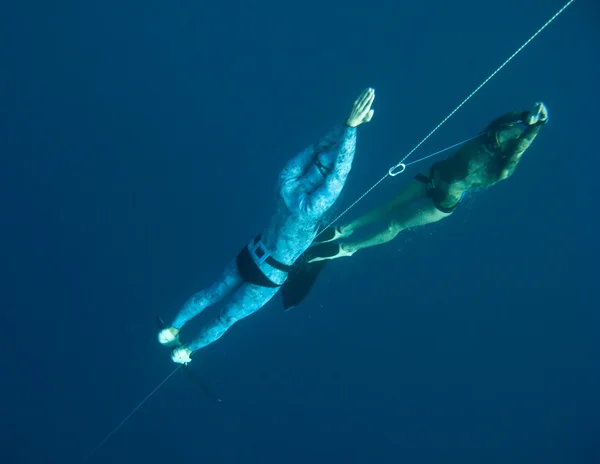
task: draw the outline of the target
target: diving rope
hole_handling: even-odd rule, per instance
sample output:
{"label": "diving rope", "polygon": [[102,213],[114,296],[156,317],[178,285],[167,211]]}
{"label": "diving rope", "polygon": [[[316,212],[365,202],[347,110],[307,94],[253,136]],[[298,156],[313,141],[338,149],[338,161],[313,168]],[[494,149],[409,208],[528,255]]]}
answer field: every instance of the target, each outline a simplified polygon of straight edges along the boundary
{"label": "diving rope", "polygon": [[90,459],[95,453],[99,449],[108,441],[110,437],[117,433],[120,429],[144,404],[147,401],[161,388],[163,384],[167,382],[180,368],[184,367],[184,365],[180,364],[150,393],[127,415],[112,431],[108,433],[102,441],[92,450],[84,462]]}

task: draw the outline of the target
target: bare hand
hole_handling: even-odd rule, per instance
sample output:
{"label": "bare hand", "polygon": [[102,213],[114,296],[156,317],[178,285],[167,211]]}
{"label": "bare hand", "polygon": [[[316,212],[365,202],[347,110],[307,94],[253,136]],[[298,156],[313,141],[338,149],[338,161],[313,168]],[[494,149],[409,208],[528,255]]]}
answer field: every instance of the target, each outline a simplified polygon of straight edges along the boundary
{"label": "bare hand", "polygon": [[354,103],[353,107],[346,121],[346,124],[351,127],[356,127],[363,123],[369,122],[373,118],[374,111],[371,107],[375,97],[375,91],[371,88],[365,89]]}
{"label": "bare hand", "polygon": [[546,106],[541,102],[536,102],[532,109],[530,110],[529,115],[526,121],[527,125],[533,125],[539,123],[543,124],[547,122],[548,118],[548,112]]}

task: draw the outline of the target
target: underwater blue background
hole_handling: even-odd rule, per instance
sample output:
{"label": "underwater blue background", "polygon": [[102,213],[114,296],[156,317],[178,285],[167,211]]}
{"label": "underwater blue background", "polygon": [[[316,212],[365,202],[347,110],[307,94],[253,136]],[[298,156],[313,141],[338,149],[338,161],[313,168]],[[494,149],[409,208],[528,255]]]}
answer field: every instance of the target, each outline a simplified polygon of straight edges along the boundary
{"label": "underwater blue background", "polygon": [[[564,4],[563,0],[508,0],[492,3],[470,0],[248,2],[162,1],[43,2],[27,0],[4,5],[0,17],[0,163],[2,334],[0,463],[79,463],[174,367],[167,351],[156,342],[156,314],[170,319],[189,295],[212,282],[243,245],[264,227],[273,209],[274,183],[284,163],[342,119],[363,87],[376,88],[375,120],[360,129],[355,164],[339,206],[344,208],[373,184]],[[578,0],[437,132],[411,159],[415,159],[476,134],[498,115],[545,101],[551,118],[511,179],[470,196],[451,219],[403,234],[393,242],[330,265],[305,303],[285,314],[277,297],[265,308],[234,326],[220,341],[198,353],[190,367],[224,399],[215,404],[179,371],[88,461],[93,463],[170,462],[238,463],[371,462],[442,463],[600,463],[600,404],[598,284],[598,138],[600,6],[596,1]],[[376,189],[347,215],[354,217],[390,197],[428,162]],[[189,334],[215,312],[208,311],[187,329]]]}

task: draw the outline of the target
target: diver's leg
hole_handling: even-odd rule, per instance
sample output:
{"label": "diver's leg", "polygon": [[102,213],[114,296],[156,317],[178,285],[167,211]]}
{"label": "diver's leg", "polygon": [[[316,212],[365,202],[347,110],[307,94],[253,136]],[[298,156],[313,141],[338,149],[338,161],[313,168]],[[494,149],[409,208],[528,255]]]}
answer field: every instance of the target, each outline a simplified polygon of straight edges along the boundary
{"label": "diver's leg", "polygon": [[178,313],[170,326],[165,328],[159,332],[158,339],[161,344],[169,346],[179,345],[179,333],[181,328],[194,317],[201,313],[206,308],[219,302],[242,285],[243,281],[238,271],[235,258],[226,267],[220,279],[211,286],[198,292],[188,299]]}
{"label": "diver's leg", "polygon": [[232,260],[226,268],[221,278],[211,286],[195,294],[190,298],[186,302],[179,312],[170,326],[160,331],[158,335],[158,339],[161,344],[169,346],[179,345],[179,339],[178,335],[181,328],[190,320],[208,307],[220,301],[235,290],[241,286],[243,282],[239,274],[237,267],[236,260]]}
{"label": "diver's leg", "polygon": [[404,230],[433,223],[450,216],[453,213],[446,213],[441,211],[436,207],[431,199],[423,195],[423,196],[403,205],[391,213],[386,227],[363,240],[340,244],[345,256],[351,255],[361,249],[378,245],[389,242]]}
{"label": "diver's leg", "polygon": [[433,203],[427,195],[427,185],[416,180],[409,183],[395,198],[345,226],[341,226],[346,237],[356,229],[380,221],[383,225],[375,232],[363,239],[344,243],[334,242],[321,244],[311,247],[307,262],[313,262],[350,256],[360,249],[383,244],[393,240],[403,229],[410,227],[404,224],[409,224],[411,215],[415,214],[415,205],[428,205]]}
{"label": "diver's leg", "polygon": [[411,183],[392,199],[372,209],[367,213],[348,223],[333,227],[330,227],[323,231],[315,240],[315,244],[327,243],[348,237],[353,234],[355,230],[383,221],[387,222],[391,212],[402,207],[402,205],[410,202],[422,196],[421,188],[413,183]]}
{"label": "diver's leg", "polygon": [[175,318],[171,326],[180,329],[190,320],[202,312],[206,308],[219,302],[241,286],[243,281],[238,271],[235,258],[227,266],[219,280],[209,287],[198,292],[188,299]]}
{"label": "diver's leg", "polygon": [[384,221],[388,222],[390,214],[394,211],[402,209],[406,204],[410,204],[416,200],[426,197],[427,187],[421,182],[415,181],[411,181],[391,200],[377,207],[360,217],[349,223],[339,227],[340,231],[344,236],[348,236],[357,229],[367,226],[379,221]]}
{"label": "diver's leg", "polygon": [[218,316],[211,322],[202,328],[201,332],[192,342],[187,345],[187,349],[192,352],[200,349],[212,343],[217,340],[236,322],[252,314],[265,305],[275,294],[280,288],[273,288],[261,287],[256,285],[246,283],[236,291]]}

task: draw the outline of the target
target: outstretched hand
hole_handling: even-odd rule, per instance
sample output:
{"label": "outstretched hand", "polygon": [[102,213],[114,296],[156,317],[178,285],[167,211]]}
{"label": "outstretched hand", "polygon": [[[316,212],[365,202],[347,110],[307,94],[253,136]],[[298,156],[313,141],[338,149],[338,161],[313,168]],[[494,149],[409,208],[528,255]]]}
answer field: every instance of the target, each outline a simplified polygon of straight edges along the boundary
{"label": "outstretched hand", "polygon": [[351,111],[346,121],[346,124],[351,127],[356,127],[363,123],[369,122],[373,118],[374,111],[371,107],[375,97],[375,91],[371,88],[366,88],[361,94],[354,103]]}
{"label": "outstretched hand", "polygon": [[526,121],[528,125],[543,124],[547,122],[548,118],[548,112],[546,107],[543,102],[536,102],[531,110],[530,109],[529,115]]}

